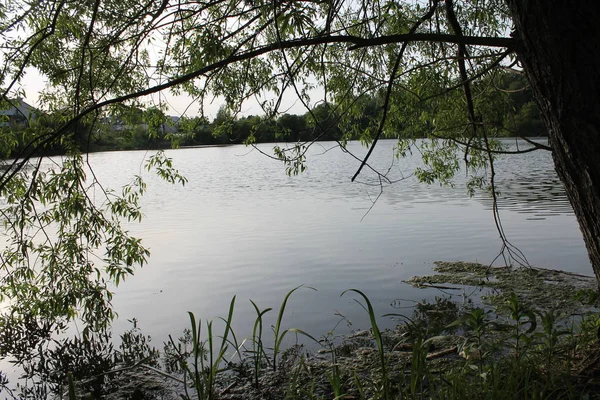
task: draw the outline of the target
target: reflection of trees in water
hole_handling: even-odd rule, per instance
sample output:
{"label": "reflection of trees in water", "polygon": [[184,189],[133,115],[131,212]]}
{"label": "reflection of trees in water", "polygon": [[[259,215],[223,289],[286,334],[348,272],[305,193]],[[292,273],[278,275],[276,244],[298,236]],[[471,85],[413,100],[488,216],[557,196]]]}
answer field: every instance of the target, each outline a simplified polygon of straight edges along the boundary
{"label": "reflection of trees in water", "polygon": [[[515,211],[521,213],[531,213],[537,216],[545,216],[565,214],[572,214],[573,212],[561,182],[557,177],[541,179],[537,179],[534,177],[512,177],[509,179],[503,179],[497,182],[497,190],[499,191],[498,200],[500,209]],[[488,208],[492,207],[492,198],[486,194],[480,195],[476,198]]]}
{"label": "reflection of trees in water", "polygon": [[[496,180],[499,206],[501,210],[509,210],[521,213],[531,213],[537,217],[544,216],[569,214],[573,213],[562,184],[554,171],[550,170],[545,174],[540,173],[524,175],[513,173]],[[458,205],[468,205],[469,198],[463,180],[457,180],[455,187],[443,187],[435,184],[429,185],[417,182],[415,177],[405,181],[384,187],[385,200],[388,204],[406,207],[411,204],[432,203],[450,203]],[[473,198],[491,210],[492,206],[492,198],[488,190],[483,189],[476,192]],[[378,191],[378,187],[371,187],[372,192]]]}
{"label": "reflection of trees in water", "polygon": [[[572,214],[573,210],[566,196],[564,188],[555,171],[549,154],[542,153],[540,155],[522,160],[512,157],[501,164],[504,169],[497,179],[498,202],[501,209],[510,210],[521,213],[530,213],[537,217],[566,214]],[[491,209],[492,205],[492,198],[485,193],[481,193],[477,197],[480,202]]]}
{"label": "reflection of trees in water", "polygon": [[[564,188],[555,171],[550,152],[544,151],[537,151],[529,154],[499,156],[495,162],[496,172],[496,189],[499,193],[498,200],[500,209],[513,211],[518,213],[531,214],[530,219],[542,219],[547,216],[573,214],[572,208],[566,196]],[[465,172],[461,170],[456,175],[454,181],[456,187],[443,187],[437,184],[428,185],[419,183],[415,177],[384,187],[385,194],[382,198],[391,206],[409,207],[413,204],[424,203],[451,203],[457,205],[469,205],[469,198],[465,187],[466,181]],[[391,171],[390,179],[395,180],[409,174],[420,161],[412,157],[403,160],[405,165],[399,165]],[[487,190],[483,189],[476,192],[474,199],[491,211],[492,205],[492,197]],[[370,176],[366,171],[364,180],[373,185],[368,191],[371,195],[378,190],[378,178]],[[514,139],[505,141],[508,146],[508,150],[517,150]],[[540,141],[546,145],[548,141]],[[522,142],[519,146],[523,148]]]}

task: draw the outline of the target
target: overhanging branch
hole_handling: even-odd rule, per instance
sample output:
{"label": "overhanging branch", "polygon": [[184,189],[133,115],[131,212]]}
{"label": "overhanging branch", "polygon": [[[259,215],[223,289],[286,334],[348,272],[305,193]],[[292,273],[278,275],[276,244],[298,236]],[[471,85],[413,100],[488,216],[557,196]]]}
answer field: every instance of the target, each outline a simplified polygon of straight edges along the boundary
{"label": "overhanging branch", "polygon": [[159,85],[140,91],[105,101],[97,104],[82,112],[82,116],[96,109],[109,105],[152,94],[173,87],[234,63],[258,57],[273,51],[326,44],[343,43],[353,44],[349,49],[356,49],[361,47],[378,46],[388,44],[395,44],[413,42],[422,42],[427,41],[432,42],[461,43],[480,46],[512,48],[515,42],[513,38],[489,37],[461,36],[444,34],[427,34],[413,33],[415,34],[390,35],[373,38],[363,38],[351,35],[342,35],[297,39],[272,43],[240,54],[235,54],[222,60]]}
{"label": "overhanging branch", "polygon": [[[104,107],[160,92],[202,76],[216,70],[238,62],[255,58],[274,51],[327,44],[350,44],[349,49],[353,49],[390,44],[396,44],[414,42],[442,42],[491,47],[500,47],[512,49],[516,41],[512,38],[494,37],[460,36],[456,35],[428,33],[409,33],[407,34],[381,36],[372,38],[365,38],[349,35],[321,36],[317,37],[296,39],[272,43],[238,54],[233,54],[219,61],[183,75],[156,86],[110,99],[94,104],[83,110],[64,125],[56,131],[48,133],[36,139],[39,145],[43,145],[49,143],[66,132],[85,116]],[[9,168],[4,171],[0,177],[0,190],[2,190],[8,181],[17,173],[27,160],[33,156],[39,146],[35,146],[30,152],[22,153],[21,157],[15,158]]]}
{"label": "overhanging branch", "polygon": [[388,44],[397,44],[407,42],[422,42],[449,43],[465,45],[484,46],[488,47],[513,48],[516,42],[514,38],[496,37],[464,36],[446,34],[428,33],[413,33],[407,34],[390,35],[367,39],[354,37],[357,42],[352,46],[348,48],[352,50],[363,47],[378,46]]}
{"label": "overhanging branch", "polygon": [[489,152],[493,154],[504,155],[508,155],[523,154],[543,149],[547,146],[537,144],[537,143],[527,140],[526,141],[530,143],[535,144],[531,147],[526,149],[520,150],[495,150],[481,147],[467,142],[454,137],[448,137],[432,133],[431,135],[435,137],[435,138],[449,140],[466,148],[473,149],[479,151],[485,152]]}

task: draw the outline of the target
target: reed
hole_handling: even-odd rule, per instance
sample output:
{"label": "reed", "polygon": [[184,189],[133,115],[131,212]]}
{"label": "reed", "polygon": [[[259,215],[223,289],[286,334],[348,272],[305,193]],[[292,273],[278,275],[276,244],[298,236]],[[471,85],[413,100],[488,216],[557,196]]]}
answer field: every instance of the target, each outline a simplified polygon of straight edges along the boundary
{"label": "reed", "polygon": [[[352,349],[346,348],[340,358],[330,332],[324,341],[331,356],[331,363],[305,357],[297,348],[284,349],[284,339],[288,333],[300,334],[321,345],[312,335],[298,328],[284,328],[284,319],[291,296],[299,290],[299,286],[287,292],[280,306],[273,327],[273,348],[267,347],[264,342],[264,317],[272,308],[261,309],[254,301],[250,301],[256,313],[252,328],[252,335],[240,344],[232,328],[236,297],[232,297],[227,317],[215,320],[224,323],[219,335],[212,320],[203,323],[189,311],[190,328],[177,344],[169,335],[168,350],[179,367],[179,375],[163,375],[185,384],[180,398],[204,400],[223,398],[224,382],[231,382],[233,373],[240,372],[233,380],[246,383],[254,390],[252,399],[260,399],[266,392],[270,398],[329,400],[358,399],[388,400],[413,399],[501,399],[510,398],[529,399],[560,398],[571,399],[592,397],[599,387],[578,385],[572,373],[575,365],[581,366],[581,351],[591,348],[598,353],[597,334],[600,318],[598,313],[583,316],[567,330],[565,318],[553,310],[537,311],[521,302],[517,295],[508,295],[505,303],[495,309],[467,308],[461,310],[454,321],[439,329],[430,329],[431,316],[417,309],[412,317],[403,316],[406,322],[397,328],[402,334],[402,340],[390,340],[390,333],[381,331],[371,300],[361,291],[355,288],[344,291],[341,296],[353,293],[359,296],[355,300],[368,314],[372,336],[367,338],[375,346],[372,359],[363,364],[352,358]],[[82,386],[68,373],[66,397],[70,400],[77,398],[76,393]],[[433,364],[441,352],[448,355],[444,364]],[[444,352],[432,349],[439,344],[452,350]],[[226,354],[231,349],[232,358],[226,361]],[[443,311],[448,308],[446,302],[440,302]],[[403,361],[398,361],[398,352],[403,352]],[[252,346],[246,350],[244,345],[248,340]],[[240,360],[236,368],[233,361],[236,357]],[[287,358],[284,353],[297,356]],[[426,308],[434,311],[429,303]]]}
{"label": "reed", "polygon": [[388,378],[387,367],[387,363],[383,341],[380,329],[379,329],[373,307],[369,299],[364,293],[357,289],[349,289],[341,293],[342,296],[347,293],[352,292],[356,293],[362,297],[365,302],[366,306],[359,303],[368,313],[372,331],[376,344],[379,358],[381,373],[381,387],[384,398],[387,400],[391,399],[390,383]]}
{"label": "reed", "polygon": [[[217,337],[213,330],[213,321],[206,321],[206,338],[202,339],[202,320],[197,320],[193,312],[188,312],[191,328],[191,352],[176,344],[170,334],[169,339],[170,349],[177,355],[177,359],[187,384],[188,378],[198,400],[213,400],[215,395],[215,387],[218,375],[225,370],[221,366],[230,343],[229,334],[234,335],[231,326],[233,318],[236,297],[234,296],[230,303],[227,319],[221,319],[225,324],[222,336]],[[185,399],[193,398],[189,395],[186,383],[184,389],[186,393],[181,396]],[[218,350],[215,349],[218,344]]]}
{"label": "reed", "polygon": [[[297,290],[305,286],[301,285],[289,291],[285,296],[280,307],[274,328],[273,327],[274,338],[273,342],[274,344],[273,348],[272,365],[273,371],[277,371],[277,358],[281,350],[282,343],[286,335],[291,332],[305,336],[316,343],[320,343],[313,336],[301,329],[295,328],[289,328],[282,331],[282,322],[288,301],[291,295]],[[317,291],[315,289],[307,286],[306,288]]]}
{"label": "reed", "polygon": [[259,380],[261,372],[263,368],[263,361],[268,361],[268,357],[265,351],[262,338],[263,328],[263,316],[273,309],[271,308],[267,308],[261,311],[254,301],[250,300],[256,312],[257,316],[253,325],[252,338],[251,337],[252,346],[251,357],[252,361],[254,385],[256,389],[259,389]]}

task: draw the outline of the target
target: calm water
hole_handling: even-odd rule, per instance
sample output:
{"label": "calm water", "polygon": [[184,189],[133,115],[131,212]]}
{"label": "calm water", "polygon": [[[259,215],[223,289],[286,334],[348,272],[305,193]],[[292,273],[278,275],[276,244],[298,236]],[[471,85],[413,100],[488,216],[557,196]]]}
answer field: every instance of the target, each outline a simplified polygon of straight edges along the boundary
{"label": "calm water", "polygon": [[[368,326],[363,312],[350,295],[340,298],[341,291],[358,287],[369,296],[380,314],[395,311],[392,305],[411,305],[406,299],[417,300],[440,293],[413,289],[401,282],[417,274],[428,274],[435,260],[462,260],[489,263],[496,257],[501,246],[492,218],[490,200],[485,193],[469,199],[464,188],[464,176],[457,177],[455,188],[422,185],[409,175],[420,160],[416,157],[393,161],[393,141],[383,141],[372,156],[372,166],[389,173],[391,180],[406,179],[386,187],[374,206],[369,210],[380,191],[375,175],[367,171],[356,184],[349,180],[360,163],[329,143],[318,144],[309,151],[307,172],[297,177],[287,177],[282,164],[243,146],[177,150],[168,152],[189,182],[185,187],[171,186],[148,175],[149,191],[144,201],[145,222],[130,227],[152,250],[151,262],[117,289],[114,304],[120,315],[116,330],[126,329],[128,319],[137,318],[142,328],[153,336],[158,345],[170,333],[179,334],[187,323],[186,311],[193,311],[201,319],[225,315],[231,297],[237,294],[236,327],[244,336],[255,316],[248,299],[253,299],[261,307],[278,307],[286,292],[302,283],[318,290],[302,289],[291,298],[285,321],[288,327],[300,327],[318,336],[333,328],[343,313],[358,329]],[[591,269],[577,224],[554,171],[549,152],[537,152],[524,156],[505,157],[497,162],[502,217],[507,237],[524,252],[532,265],[590,274]],[[101,181],[116,188],[139,170],[146,152],[93,153],[89,159]],[[348,148],[359,157],[367,151],[356,143]],[[270,151],[270,145],[261,145],[261,150]]]}
{"label": "calm water", "polygon": [[[160,345],[170,332],[177,336],[187,324],[187,311],[193,311],[200,319],[225,316],[231,296],[237,295],[235,325],[240,337],[248,333],[255,315],[248,300],[252,299],[260,306],[277,308],[287,291],[302,284],[319,290],[302,289],[291,297],[284,322],[287,327],[299,327],[319,336],[336,326],[339,312],[353,322],[352,329],[367,328],[365,313],[349,294],[339,298],[342,291],[349,288],[361,288],[370,298],[379,314],[397,311],[391,305],[411,305],[409,299],[417,300],[440,293],[413,289],[401,281],[416,275],[429,273],[435,260],[459,260],[491,263],[501,247],[491,213],[491,202],[485,193],[469,199],[464,186],[464,176],[457,177],[455,188],[422,185],[409,175],[420,161],[417,156],[393,162],[393,141],[382,141],[372,156],[372,166],[388,172],[391,179],[409,178],[386,187],[374,206],[369,210],[380,191],[375,175],[365,170],[358,184],[349,181],[360,163],[330,143],[316,144],[309,152],[306,173],[288,178],[282,164],[243,146],[169,150],[177,168],[190,180],[185,187],[171,186],[148,175],[149,191],[142,204],[146,217],[142,224],[130,225],[130,230],[142,237],[152,253],[149,264],[116,289],[114,304],[120,315],[115,328],[120,331],[128,327],[127,319],[137,318],[142,329],[153,336],[155,345]],[[590,274],[591,269],[576,221],[552,166],[550,153],[536,152],[524,156],[504,157],[497,164],[502,219],[508,238],[524,252],[532,265]],[[90,161],[101,182],[116,189],[139,171],[147,152],[115,152],[90,155]],[[358,144],[350,144],[348,149],[360,157],[367,151]],[[270,152],[271,145],[260,145],[261,149]],[[345,323],[337,329],[345,331]]]}

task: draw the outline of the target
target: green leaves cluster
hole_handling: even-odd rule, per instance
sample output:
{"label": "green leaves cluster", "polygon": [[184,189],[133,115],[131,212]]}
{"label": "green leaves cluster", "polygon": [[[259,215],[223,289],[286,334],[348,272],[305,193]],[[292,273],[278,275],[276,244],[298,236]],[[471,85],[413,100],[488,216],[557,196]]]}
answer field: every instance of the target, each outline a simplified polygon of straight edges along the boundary
{"label": "green leaves cluster", "polygon": [[[125,222],[142,220],[139,200],[146,186],[139,176],[120,193],[105,191],[88,170],[77,150],[113,146],[120,148],[154,147],[184,139],[166,132],[168,120],[162,96],[154,104],[150,96],[164,90],[188,94],[198,102],[201,113],[205,102],[217,98],[226,104],[211,129],[206,129],[204,114],[196,121],[182,121],[194,135],[217,136],[245,143],[292,136],[300,142],[290,150],[275,148],[275,157],[283,161],[290,175],[305,170],[305,150],[315,140],[330,138],[342,145],[354,138],[371,147],[381,137],[399,139],[398,155],[409,152],[415,138],[437,139],[423,148],[424,166],[416,172],[423,181],[448,183],[463,161],[472,174],[470,189],[485,183],[485,169],[500,145],[492,140],[509,132],[523,134],[535,111],[529,102],[511,97],[516,81],[501,68],[512,64],[510,38],[496,44],[509,28],[507,8],[502,0],[405,2],[387,0],[365,1],[298,1],[232,0],[198,1],[138,0],[42,1],[6,0],[0,8],[0,45],[4,50],[0,64],[0,99],[5,103],[24,94],[20,86],[30,78],[26,71],[34,68],[48,85],[38,93],[43,114],[15,126],[0,126],[0,154],[16,158],[0,173],[0,194],[7,200],[1,209],[7,245],[1,254],[0,296],[9,306],[0,317],[0,327],[22,339],[25,331],[37,332],[21,344],[4,343],[0,355],[32,348],[76,319],[84,323],[84,335],[106,329],[115,315],[111,306],[112,288],[147,261],[148,250],[126,230]],[[167,182],[185,184],[185,179],[174,169],[171,160],[160,153],[148,163]],[[249,98],[258,102],[265,117],[237,119]],[[287,117],[285,108],[291,95],[307,110],[304,118]],[[70,155],[48,171],[40,167],[52,151]],[[483,45],[457,44],[456,36],[475,35],[484,38]]]}
{"label": "green leaves cluster", "polygon": [[[149,252],[139,239],[131,235],[126,228],[126,222],[143,220],[139,202],[147,187],[141,176],[137,176],[118,193],[104,188],[96,181],[81,155],[70,155],[48,168],[42,160],[12,179],[2,192],[4,204],[0,211],[3,224],[6,247],[1,251],[2,272],[0,276],[0,299],[7,304],[0,315],[0,326],[5,337],[0,348],[0,356],[11,355],[21,361],[27,359],[30,351],[40,345],[47,345],[53,335],[66,329],[71,322],[80,322],[84,338],[107,330],[115,316],[111,301],[115,286],[147,262]],[[169,182],[185,183],[185,179],[172,166],[172,161],[161,152],[150,158],[147,167]]]}

